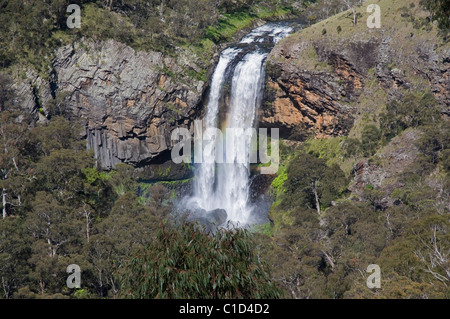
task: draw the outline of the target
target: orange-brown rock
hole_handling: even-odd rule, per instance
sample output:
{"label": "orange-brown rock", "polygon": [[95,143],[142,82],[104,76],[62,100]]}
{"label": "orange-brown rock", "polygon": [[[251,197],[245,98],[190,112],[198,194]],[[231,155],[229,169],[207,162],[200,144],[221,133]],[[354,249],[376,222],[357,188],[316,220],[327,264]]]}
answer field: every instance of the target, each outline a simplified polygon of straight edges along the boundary
{"label": "orange-brown rock", "polygon": [[317,137],[332,136],[336,136],[344,134],[348,131],[352,123],[350,108],[340,102],[339,86],[335,83],[339,80],[326,72],[315,72],[317,73],[296,70],[290,65],[284,64],[282,74],[277,78],[272,78],[269,73],[266,88],[266,102],[260,110],[260,124],[264,127],[278,127],[280,130],[280,135],[285,138],[294,138],[293,133],[298,127],[306,128],[309,132],[313,132]]}

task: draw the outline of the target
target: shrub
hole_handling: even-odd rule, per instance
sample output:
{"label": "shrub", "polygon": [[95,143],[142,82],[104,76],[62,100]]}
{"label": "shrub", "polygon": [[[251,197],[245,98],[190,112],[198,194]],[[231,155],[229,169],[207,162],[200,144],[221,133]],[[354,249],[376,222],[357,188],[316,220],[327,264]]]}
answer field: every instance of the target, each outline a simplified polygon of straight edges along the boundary
{"label": "shrub", "polygon": [[270,280],[264,265],[259,261],[247,231],[241,229],[220,231],[214,235],[207,234],[192,224],[184,223],[176,227],[162,225],[156,240],[146,248],[135,253],[124,265],[120,271],[119,275],[122,287],[121,292],[124,297],[131,298],[193,298],[197,299],[212,298],[279,298],[279,291]]}
{"label": "shrub", "polygon": [[440,120],[440,114],[437,101],[431,93],[429,92],[422,94],[409,93],[400,101],[395,100],[388,104],[386,112],[381,115],[380,121],[380,125],[385,141],[388,141],[410,126],[415,128],[419,126],[429,125],[436,123]]}
{"label": "shrub", "polygon": [[326,166],[326,160],[317,157],[311,154],[301,153],[291,161],[287,169],[287,178],[284,184],[285,190],[282,200],[282,208],[286,208],[299,207],[316,209],[319,213],[321,209],[329,207],[332,201],[342,195],[346,190],[348,181],[344,174],[337,164],[330,167]]}
{"label": "shrub", "polygon": [[357,156],[359,153],[361,148],[361,144],[359,140],[355,138],[347,138],[345,142],[344,141],[341,147],[342,149],[342,154],[347,158],[354,156]]}
{"label": "shrub", "polygon": [[378,147],[381,135],[381,132],[375,125],[372,124],[365,126],[362,132],[361,141],[361,149],[365,157],[366,156],[372,156],[375,152],[377,147]]}
{"label": "shrub", "polygon": [[442,162],[443,167],[446,171],[450,171],[450,149],[445,149],[447,150],[442,151],[441,156],[441,164]]}
{"label": "shrub", "polygon": [[[442,125],[428,126],[424,127],[422,136],[415,143],[421,152],[424,161],[436,165],[440,160],[440,158],[444,160],[444,169],[445,167],[445,157],[448,156],[445,151],[450,148],[450,122],[442,122]],[[441,153],[441,156],[438,155]]]}

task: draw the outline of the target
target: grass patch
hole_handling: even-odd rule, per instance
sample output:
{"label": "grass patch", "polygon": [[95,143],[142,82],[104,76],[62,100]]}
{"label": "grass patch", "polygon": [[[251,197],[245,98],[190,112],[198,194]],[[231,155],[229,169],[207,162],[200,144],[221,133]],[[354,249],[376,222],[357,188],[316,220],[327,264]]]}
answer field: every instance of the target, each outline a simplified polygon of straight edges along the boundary
{"label": "grass patch", "polygon": [[230,41],[235,33],[239,30],[250,26],[250,25],[256,18],[256,17],[247,12],[238,12],[233,14],[225,14],[219,21],[216,25],[208,27],[206,30],[206,38],[209,39],[215,43],[218,43],[226,41]]}
{"label": "grass patch", "polygon": [[257,7],[250,11],[241,11],[230,14],[224,14],[217,24],[214,25],[207,28],[205,33],[206,39],[208,39],[215,43],[230,41],[236,33],[239,30],[250,27],[253,22],[257,19],[261,19],[265,20],[285,15],[292,13],[292,9],[288,7],[278,7],[273,10],[266,7]]}
{"label": "grass patch", "polygon": [[307,153],[311,153],[318,157],[326,160],[326,164],[330,167],[335,164],[337,164],[345,174],[347,177],[351,174],[355,160],[354,158],[346,158],[342,153],[342,144],[347,140],[347,136],[339,136],[341,137],[321,138],[311,139],[305,142],[305,149]]}
{"label": "grass patch", "polygon": [[[419,4],[419,0],[381,0],[375,3],[381,7],[381,28],[368,29],[366,21],[372,13],[365,12],[369,3],[365,3],[355,8],[359,18],[357,24],[353,26],[351,10],[347,10],[292,34],[279,42],[279,46],[290,46],[302,43],[301,52],[295,63],[305,69],[314,70],[320,65],[317,56],[311,52],[313,42],[320,40],[325,40],[332,46],[340,46],[351,41],[366,41],[372,38],[380,40],[389,34],[393,40],[390,44],[395,51],[399,53],[393,62],[396,67],[402,68],[410,62],[407,56],[412,52],[416,51],[418,46],[433,39],[438,39],[438,52],[446,46],[444,40],[438,36],[438,29],[434,24],[426,23],[427,13]],[[411,69],[409,75],[415,74]],[[328,31],[323,34],[324,27]],[[411,33],[411,37],[404,36]]]}
{"label": "grass patch", "polygon": [[255,225],[251,228],[251,232],[262,234],[271,237],[273,237],[274,233],[274,226],[271,224],[273,223],[267,222],[269,223]]}

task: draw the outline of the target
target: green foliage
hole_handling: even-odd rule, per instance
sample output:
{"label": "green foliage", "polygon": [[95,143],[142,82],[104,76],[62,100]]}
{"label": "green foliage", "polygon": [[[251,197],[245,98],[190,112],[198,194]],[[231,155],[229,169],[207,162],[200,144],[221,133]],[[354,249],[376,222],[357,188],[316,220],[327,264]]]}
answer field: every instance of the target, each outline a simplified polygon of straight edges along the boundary
{"label": "green foliage", "polygon": [[68,149],[73,149],[77,151],[85,149],[84,141],[79,137],[81,131],[81,127],[74,124],[62,117],[55,117],[48,125],[36,128],[36,135],[38,136],[40,149],[45,155],[49,155],[53,151]]}
{"label": "green foliage", "polygon": [[27,258],[29,255],[29,240],[23,236],[23,220],[20,218],[8,218],[4,219],[0,219],[0,272],[3,279],[3,288],[0,295],[0,299],[9,299],[20,287],[24,287],[27,283],[27,277],[29,269],[27,263]]}
{"label": "green foliage", "polygon": [[[19,111],[20,97],[14,95],[8,74],[0,73],[0,193],[6,197],[5,218],[0,219],[0,272],[2,283],[0,298],[90,298],[94,297],[165,298],[276,298],[281,296],[302,298],[448,298],[448,253],[449,241],[447,208],[450,191],[449,124],[441,119],[438,104],[431,93],[406,93],[402,100],[389,103],[380,119],[380,127],[368,125],[363,129],[361,140],[341,137],[324,140],[309,140],[300,152],[285,144],[280,145],[282,160],[280,172],[271,184],[275,201],[270,213],[273,222],[256,227],[251,234],[243,230],[221,232],[210,236],[192,225],[171,226],[161,224],[170,217],[174,184],[138,185],[135,168],[122,164],[108,173],[96,168],[92,153],[85,150],[85,141],[81,140],[82,127],[65,119],[71,117],[66,108],[67,95],[59,93],[47,105],[38,105],[38,111],[50,120],[48,124],[29,127],[32,118]],[[292,12],[288,1],[278,0],[250,1],[219,0],[212,5],[211,1],[156,1],[74,1],[82,6],[82,29],[69,30],[65,25],[67,0],[50,0],[40,5],[25,1],[3,1],[0,7],[0,24],[5,27],[0,34],[0,45],[0,66],[5,68],[17,64],[27,65],[46,75],[55,48],[72,42],[83,36],[98,40],[112,38],[138,49],[175,53],[175,47],[190,47],[206,67],[214,53],[215,42],[227,41],[240,29],[249,26],[254,19]],[[415,144],[420,154],[393,183],[382,189],[370,185],[346,199],[348,180],[336,164],[346,157],[371,156],[380,146],[408,128],[415,128],[420,135]],[[382,288],[374,292],[368,290],[362,274],[370,263],[380,264],[383,276]],[[73,291],[65,287],[66,267],[72,263],[80,264],[82,271],[82,288]],[[440,25],[445,27],[445,6],[440,2],[423,1]],[[430,19],[408,17],[409,9],[401,9],[402,16],[409,18],[415,28],[431,28]],[[301,141],[308,140],[308,127],[300,126],[293,130],[290,138]],[[181,70],[188,77],[205,80],[205,68],[200,72]],[[275,78],[280,76],[281,68],[269,64],[267,74]],[[310,23],[325,12],[310,13]],[[271,264],[272,277],[260,259]],[[176,78],[176,74],[165,67],[164,72]],[[335,27],[327,27],[329,34]]]}
{"label": "green foliage", "polygon": [[[448,263],[442,263],[441,257],[447,258],[448,254],[449,241],[448,230],[448,219],[442,216],[432,215],[429,217],[413,222],[404,237],[395,241],[383,251],[378,261],[385,273],[386,278],[394,274],[403,276],[412,282],[418,283],[433,282],[434,289],[427,288],[427,294],[440,294],[445,293],[446,288],[444,284],[448,279]],[[400,283],[392,282],[394,286]]]}
{"label": "green foliage", "polygon": [[125,164],[117,164],[115,170],[111,174],[110,183],[114,188],[118,195],[122,195],[128,192],[131,192],[137,189],[137,180],[136,182],[137,175],[134,169],[131,165]]}
{"label": "green foliage", "polygon": [[12,88],[11,87],[12,80],[8,75],[4,73],[0,73],[0,111],[11,109],[13,105],[13,101],[16,97]]}
{"label": "green foliage", "polygon": [[430,11],[432,20],[437,20],[440,28],[446,30],[450,30],[450,3],[445,0],[420,0],[420,4]]}
{"label": "green foliage", "polygon": [[[31,66],[40,73],[47,74],[55,48],[72,43],[84,37],[96,40],[114,39],[140,50],[154,50],[173,55],[177,46],[200,46],[206,38],[218,42],[228,39],[237,31],[248,26],[257,18],[267,19],[275,15],[285,14],[291,11],[287,6],[289,2],[284,0],[270,1],[233,1],[223,0],[219,1],[205,0],[195,2],[188,0],[166,1],[148,1],[144,0],[120,1],[83,0],[76,1],[61,0],[48,0],[40,5],[25,1],[2,1],[0,15],[0,23],[3,27],[0,36],[0,67],[6,68],[17,63]],[[68,15],[66,11],[68,4],[80,4],[82,17],[81,28],[68,29],[66,22]]]}
{"label": "green foliage", "polygon": [[[266,73],[270,78],[275,79],[279,78],[281,76],[282,72],[281,66],[280,65],[268,62],[266,66]],[[272,100],[274,100],[274,98],[269,99]]]}
{"label": "green foliage", "polygon": [[130,298],[241,298],[277,298],[279,293],[271,281],[270,277],[254,252],[249,235],[246,230],[220,231],[214,235],[210,235],[200,230],[192,224],[183,224],[175,228],[166,225],[162,225],[156,240],[146,248],[135,253],[121,268],[120,275],[123,296]]}
{"label": "green foliage", "polygon": [[376,209],[382,209],[384,208],[383,201],[387,196],[383,191],[377,189],[373,189],[373,187],[371,184],[372,187],[368,187],[363,190],[363,198],[368,202]]}
{"label": "green foliage", "polygon": [[281,208],[288,207],[293,207],[314,208],[319,211],[330,206],[332,201],[336,199],[346,191],[348,181],[341,169],[335,164],[329,168],[326,164],[326,161],[310,154],[300,153],[289,164],[287,171],[287,178],[284,184],[285,189],[285,193],[282,197]]}
{"label": "green foliage", "polygon": [[228,13],[223,13],[216,23],[206,28],[205,36],[213,42],[218,43],[231,40],[232,36],[239,30],[250,26],[253,21],[258,18],[265,19],[275,16],[290,13],[292,9],[282,4],[276,4],[273,6],[268,5],[261,0],[259,4],[255,3],[256,6],[250,8],[249,5],[234,9],[235,11]]}
{"label": "green foliage", "polygon": [[[34,172],[35,161],[38,156],[38,151],[36,145],[36,137],[28,128],[27,123],[17,123],[16,119],[20,114],[15,111],[4,110],[0,114],[0,142],[3,146],[0,155],[0,186],[2,190],[2,215],[19,214],[22,212],[21,205],[21,200],[30,193],[30,177]],[[3,201],[4,197],[5,203]]]}
{"label": "green foliage", "polygon": [[430,125],[439,121],[440,117],[437,101],[431,93],[427,92],[422,94],[407,93],[401,101],[393,101],[387,105],[387,109],[385,113],[381,114],[380,121],[380,126],[384,139],[388,141],[407,128],[411,127],[415,128],[419,126]]}
{"label": "green foliage", "polygon": [[[118,293],[118,289],[115,276],[118,269],[121,266],[125,259],[129,258],[134,250],[145,246],[154,241],[162,219],[167,218],[170,207],[162,205],[163,200],[169,196],[168,190],[160,186],[151,190],[155,195],[148,204],[139,202],[136,194],[132,192],[128,192],[118,198],[110,210],[109,215],[96,223],[92,232],[93,234],[86,246],[87,256],[92,272],[90,283],[90,288],[100,296],[113,296]],[[101,278],[96,275],[97,271],[101,271]]]}
{"label": "green foliage", "polygon": [[343,142],[342,146],[342,150],[343,156],[347,158],[356,156],[360,154],[361,147],[361,143],[358,139],[354,138],[348,138]]}
{"label": "green foliage", "polygon": [[342,149],[341,144],[347,140],[343,137],[332,137],[328,138],[316,138],[308,140],[305,144],[305,150],[309,153],[313,154],[317,157],[325,159],[328,166],[331,166],[340,162],[342,157],[341,150]]}
{"label": "green foliage", "polygon": [[444,149],[441,154],[441,158],[440,162],[442,163],[442,167],[448,172],[450,172],[450,149]]}
{"label": "green foliage", "polygon": [[272,223],[268,222],[269,223],[255,225],[253,228],[253,231],[257,233],[263,234],[267,236],[273,236],[274,227],[273,227]]}
{"label": "green foliage", "polygon": [[280,193],[284,192],[284,190],[283,186],[285,182],[287,179],[287,175],[286,168],[283,168],[278,174],[276,178],[272,181],[271,186],[275,191],[276,193]]}
{"label": "green foliage", "polygon": [[366,126],[365,126],[362,132],[361,139],[361,145],[360,143],[361,150],[364,156],[368,157],[373,155],[376,151],[376,150],[380,143],[381,133],[381,132],[375,125],[371,124]]}
{"label": "green foliage", "polygon": [[[83,6],[82,10],[83,14],[82,23],[82,28],[77,32],[82,32],[81,36],[87,36],[96,40],[115,39],[126,44],[131,45],[136,38],[136,31],[132,23],[124,17],[114,12],[98,7],[96,4],[91,3]],[[102,20],[102,24],[98,22]],[[120,25],[120,29],[116,27]]]}
{"label": "green foliage", "polygon": [[[84,144],[79,139],[79,127],[61,117],[53,117],[47,125],[29,129],[25,123],[16,120],[19,114],[4,110],[0,114],[1,139],[9,152],[0,154],[1,189],[6,195],[7,202],[5,219],[0,219],[0,270],[3,280],[2,298],[86,298],[96,296],[102,297],[116,294],[113,272],[134,247],[147,245],[153,239],[160,221],[167,217],[170,207],[167,200],[171,193],[161,186],[149,188],[151,197],[144,203],[140,204],[136,197],[137,183],[133,178],[134,169],[124,165],[118,165],[117,171],[108,173],[100,171],[95,167],[92,153],[86,152]],[[73,263],[79,264],[83,272],[83,287],[77,291],[69,291],[64,284],[67,277],[66,266]],[[124,190],[123,196],[118,196],[113,190],[120,185]]]}
{"label": "green foliage", "polygon": [[[422,154],[421,158],[424,163],[428,164],[432,164],[433,167],[438,163],[440,158],[440,154],[442,153],[442,157],[445,161],[445,155],[448,154],[447,150],[450,149],[450,121],[444,121],[440,123],[436,123],[437,125],[423,127],[423,133],[420,138],[415,142]],[[445,167],[445,162],[444,163],[444,169]]]}

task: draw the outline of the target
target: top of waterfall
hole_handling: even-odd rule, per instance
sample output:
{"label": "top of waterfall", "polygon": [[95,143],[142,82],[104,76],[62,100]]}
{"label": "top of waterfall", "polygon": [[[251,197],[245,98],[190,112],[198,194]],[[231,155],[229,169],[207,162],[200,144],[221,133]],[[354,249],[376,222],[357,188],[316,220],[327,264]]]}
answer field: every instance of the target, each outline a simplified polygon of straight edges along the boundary
{"label": "top of waterfall", "polygon": [[243,38],[240,42],[241,43],[265,42],[265,38],[270,38],[273,43],[276,43],[293,31],[293,28],[286,24],[278,23],[268,23],[264,25],[257,28],[253,30]]}

